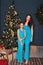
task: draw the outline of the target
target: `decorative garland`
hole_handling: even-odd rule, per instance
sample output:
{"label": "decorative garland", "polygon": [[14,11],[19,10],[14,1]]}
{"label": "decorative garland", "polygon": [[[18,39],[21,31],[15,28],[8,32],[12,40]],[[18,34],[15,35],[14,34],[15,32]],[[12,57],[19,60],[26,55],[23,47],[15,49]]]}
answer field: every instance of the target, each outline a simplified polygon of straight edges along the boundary
{"label": "decorative garland", "polygon": [[43,24],[43,4],[41,4],[37,9],[36,14],[35,13],[37,20],[38,18],[38,22],[41,24]]}

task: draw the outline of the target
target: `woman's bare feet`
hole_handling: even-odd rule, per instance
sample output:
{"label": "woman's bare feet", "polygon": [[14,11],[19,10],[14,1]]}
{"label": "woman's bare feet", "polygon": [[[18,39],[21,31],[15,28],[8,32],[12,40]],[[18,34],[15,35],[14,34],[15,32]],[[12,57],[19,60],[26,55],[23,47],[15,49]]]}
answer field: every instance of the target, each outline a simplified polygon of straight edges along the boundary
{"label": "woman's bare feet", "polygon": [[27,65],[28,64],[28,60],[26,60],[25,63]]}

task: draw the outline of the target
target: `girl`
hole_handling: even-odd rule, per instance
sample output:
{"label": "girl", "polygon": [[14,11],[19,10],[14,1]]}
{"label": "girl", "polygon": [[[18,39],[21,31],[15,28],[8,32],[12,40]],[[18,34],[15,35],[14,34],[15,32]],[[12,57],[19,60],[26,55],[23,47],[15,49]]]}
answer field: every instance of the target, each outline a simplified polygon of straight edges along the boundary
{"label": "girl", "polygon": [[26,21],[24,27],[25,31],[26,29],[26,33],[25,44],[25,48],[24,59],[26,60],[25,64],[27,64],[29,59],[29,50],[31,39],[32,36],[30,26],[28,25],[31,21],[29,20],[31,20],[31,16],[29,15],[26,16]]}
{"label": "girl", "polygon": [[24,29],[23,28],[23,23],[21,21],[20,25],[20,29],[17,30],[17,34],[18,40],[18,51],[16,55],[16,59],[21,63],[22,63],[22,55],[24,43],[24,39],[26,38],[26,33]]}

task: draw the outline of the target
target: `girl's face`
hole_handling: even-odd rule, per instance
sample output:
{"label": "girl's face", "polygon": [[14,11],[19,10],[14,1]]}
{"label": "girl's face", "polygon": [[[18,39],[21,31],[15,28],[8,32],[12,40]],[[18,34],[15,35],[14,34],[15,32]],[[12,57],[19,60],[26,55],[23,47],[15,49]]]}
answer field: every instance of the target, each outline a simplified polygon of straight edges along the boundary
{"label": "girl's face", "polygon": [[31,17],[29,15],[26,17],[26,21],[28,21],[29,22]]}
{"label": "girl's face", "polygon": [[20,23],[20,28],[23,28],[23,23]]}

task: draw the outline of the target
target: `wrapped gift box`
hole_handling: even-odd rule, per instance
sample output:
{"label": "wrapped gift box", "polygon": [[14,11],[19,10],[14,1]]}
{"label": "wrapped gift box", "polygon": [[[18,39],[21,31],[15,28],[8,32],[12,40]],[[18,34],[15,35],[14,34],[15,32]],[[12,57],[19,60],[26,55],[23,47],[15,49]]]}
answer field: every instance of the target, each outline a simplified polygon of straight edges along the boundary
{"label": "wrapped gift box", "polygon": [[8,65],[8,60],[6,59],[1,59],[0,61],[0,65]]}

